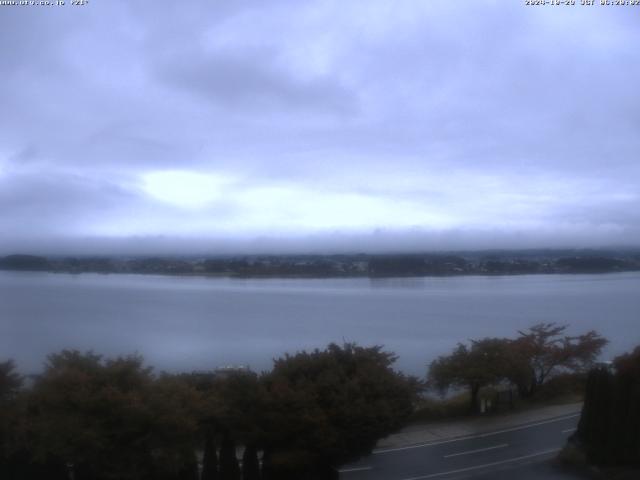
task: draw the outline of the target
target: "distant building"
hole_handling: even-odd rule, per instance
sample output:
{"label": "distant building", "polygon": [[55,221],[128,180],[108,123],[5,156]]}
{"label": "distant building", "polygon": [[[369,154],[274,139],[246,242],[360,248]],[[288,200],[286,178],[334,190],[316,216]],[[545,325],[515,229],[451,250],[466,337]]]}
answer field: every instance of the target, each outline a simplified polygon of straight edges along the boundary
{"label": "distant building", "polygon": [[246,365],[228,365],[217,367],[214,371],[214,377],[220,379],[225,379],[233,375],[242,374],[253,374],[252,370]]}

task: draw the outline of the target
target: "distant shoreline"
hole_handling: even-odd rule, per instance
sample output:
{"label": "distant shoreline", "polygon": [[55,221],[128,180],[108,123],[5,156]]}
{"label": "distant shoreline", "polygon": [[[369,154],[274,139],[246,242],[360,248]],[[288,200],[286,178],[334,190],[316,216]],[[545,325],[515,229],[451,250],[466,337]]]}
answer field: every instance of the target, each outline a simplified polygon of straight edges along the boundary
{"label": "distant shoreline", "polygon": [[610,275],[640,272],[640,269],[628,270],[593,272],[572,272],[500,273],[479,273],[445,274],[408,275],[380,276],[363,275],[321,276],[299,275],[261,275],[245,276],[230,274],[187,273],[111,272],[83,271],[79,272],[44,270],[12,270],[0,268],[0,272],[29,273],[45,273],[57,275],[79,276],[84,275],[97,275],[108,276],[127,275],[174,278],[224,279],[235,280],[337,280],[360,279],[378,280],[411,279],[444,278],[483,277],[517,277],[528,276],[593,275]]}
{"label": "distant shoreline", "polygon": [[63,258],[18,254],[0,257],[0,270],[11,271],[33,271],[74,274],[86,273],[160,275],[190,277],[248,279],[274,279],[397,278],[455,277],[462,276],[503,276],[545,274],[596,274],[640,271],[640,252],[636,250],[581,251],[577,250],[558,251],[538,250],[487,252],[467,252],[463,254],[396,254],[290,255],[250,255],[231,257],[74,257]]}

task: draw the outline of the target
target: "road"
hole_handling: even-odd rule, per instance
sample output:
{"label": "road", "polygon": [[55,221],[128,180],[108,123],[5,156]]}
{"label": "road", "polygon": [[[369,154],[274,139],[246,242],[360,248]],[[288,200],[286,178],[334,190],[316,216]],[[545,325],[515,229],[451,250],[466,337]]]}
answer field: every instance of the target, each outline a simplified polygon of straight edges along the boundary
{"label": "road", "polygon": [[481,434],[422,444],[378,450],[357,462],[341,467],[340,472],[340,480],[416,480],[466,478],[486,479],[513,478],[520,480],[539,478],[574,478],[571,476],[557,472],[548,463],[565,444],[569,435],[575,430],[580,414],[572,414],[559,417]]}

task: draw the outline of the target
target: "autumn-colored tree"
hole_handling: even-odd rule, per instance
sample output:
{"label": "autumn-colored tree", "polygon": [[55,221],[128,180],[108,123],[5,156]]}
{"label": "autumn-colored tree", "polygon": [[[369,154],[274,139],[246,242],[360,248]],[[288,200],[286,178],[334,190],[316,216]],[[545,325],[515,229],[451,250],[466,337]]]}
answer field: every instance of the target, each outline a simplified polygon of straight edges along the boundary
{"label": "autumn-colored tree", "polygon": [[529,397],[534,395],[539,387],[558,371],[579,372],[586,371],[600,353],[607,341],[593,330],[578,336],[570,336],[564,335],[567,326],[559,326],[553,323],[542,323],[533,326],[526,331],[519,332],[520,336],[514,340],[503,338],[487,338],[480,340],[472,340],[469,346],[460,343],[451,354],[439,357],[430,364],[428,375],[429,384],[442,391],[452,386],[469,388],[471,408],[476,409],[478,405],[477,399],[481,387],[507,380],[516,385],[521,397]]}
{"label": "autumn-colored tree", "polygon": [[556,372],[561,370],[573,372],[586,372],[601,352],[603,347],[609,342],[593,330],[578,336],[571,336],[565,335],[567,325],[558,325],[554,323],[542,323],[532,326],[528,330],[519,332],[520,336],[512,342],[510,369],[508,375],[512,382],[517,385],[520,395],[524,397],[533,396],[541,385]]}
{"label": "autumn-colored tree", "polygon": [[473,412],[478,409],[478,396],[481,388],[501,381],[506,377],[509,366],[509,340],[497,338],[487,338],[480,340],[474,340],[470,342],[470,346],[460,343],[450,355],[440,356],[430,364],[428,374],[428,383],[442,392],[453,386],[468,388],[470,395],[470,408]]}

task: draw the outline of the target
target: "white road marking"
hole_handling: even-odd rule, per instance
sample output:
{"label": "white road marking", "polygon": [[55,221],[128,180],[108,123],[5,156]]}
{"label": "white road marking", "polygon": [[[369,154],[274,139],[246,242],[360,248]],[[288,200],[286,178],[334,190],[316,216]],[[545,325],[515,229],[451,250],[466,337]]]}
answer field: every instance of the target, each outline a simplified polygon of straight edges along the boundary
{"label": "white road marking", "polygon": [[476,470],[518,461],[558,452],[561,449],[552,449],[527,455],[501,461],[494,462],[470,467],[449,471],[402,479],[403,480],[421,480],[465,472]]}
{"label": "white road marking", "polygon": [[362,467],[358,467],[343,469],[338,470],[339,473],[345,473],[363,471],[370,470],[373,468],[370,466],[366,466]]}
{"label": "white road marking", "polygon": [[502,445],[498,445],[484,448],[467,451],[463,452],[446,455],[443,456],[443,458],[447,458],[476,453],[507,447],[510,445],[506,444],[500,444]]}
{"label": "white road marking", "polygon": [[514,427],[482,434],[465,436],[447,440],[430,442],[421,444],[410,445],[408,446],[374,450],[371,454],[381,454],[393,452],[427,447],[474,439],[483,438],[498,434],[521,430],[547,424],[562,421],[580,416],[580,413],[574,414],[562,417],[530,424]]}
{"label": "white road marking", "polygon": [[577,429],[575,428],[569,428],[571,429],[566,429],[561,431],[561,433],[568,433],[573,432]]}

